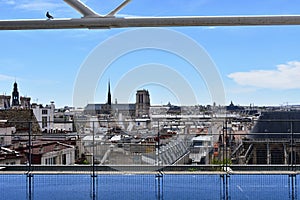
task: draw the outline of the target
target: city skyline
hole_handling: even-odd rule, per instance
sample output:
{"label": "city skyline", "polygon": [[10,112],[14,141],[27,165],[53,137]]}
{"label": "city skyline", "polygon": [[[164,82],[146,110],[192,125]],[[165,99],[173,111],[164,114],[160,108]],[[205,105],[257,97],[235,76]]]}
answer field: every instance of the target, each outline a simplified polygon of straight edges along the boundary
{"label": "city skyline", "polygon": [[[197,43],[209,56],[219,72],[224,85],[226,97],[225,104],[229,104],[232,100],[235,104],[246,105],[252,104],[260,105],[300,104],[300,97],[297,93],[300,87],[298,76],[300,72],[300,60],[297,47],[299,46],[298,35],[300,27],[296,26],[248,26],[238,27],[183,27],[165,28],[184,35]],[[133,29],[125,29],[93,30],[57,30],[13,31],[0,31],[2,47],[0,58],[1,71],[0,76],[1,92],[11,96],[14,80],[18,83],[20,95],[31,97],[33,102],[46,104],[53,100],[60,107],[67,105],[72,105],[74,86],[78,75],[83,64],[97,47],[108,39]],[[181,0],[175,2],[171,1],[158,2],[146,0],[138,1],[133,1],[118,13],[118,17],[133,16],[177,16],[228,15],[279,15],[300,14],[298,9],[300,2],[279,0],[262,2],[257,0],[248,2],[221,1],[223,2],[205,0],[201,1],[192,0],[188,2]],[[176,72],[191,86],[198,104],[212,104],[210,93],[201,74],[195,74],[190,63],[174,54],[156,49],[143,49],[118,57],[99,79],[99,83],[96,87],[94,99],[87,99],[86,103],[106,102],[107,82],[111,79],[111,90],[113,95],[118,83],[125,75],[139,67],[152,64],[151,67],[160,66],[166,66],[166,71]],[[82,17],[64,2],[59,0],[37,1],[0,1],[1,9],[0,20],[9,19],[25,19],[46,18],[44,14],[48,11],[56,18],[77,18]],[[169,86],[157,81],[153,83],[145,83],[134,89],[148,89],[150,93],[151,104],[167,104],[169,100],[173,104],[190,104],[185,102],[178,102],[178,92],[172,93]],[[116,0],[104,2],[93,0],[83,1],[93,9],[101,14],[107,13],[123,1]],[[120,96],[112,96],[112,101],[119,99]],[[134,98],[134,90],[129,98]]]}

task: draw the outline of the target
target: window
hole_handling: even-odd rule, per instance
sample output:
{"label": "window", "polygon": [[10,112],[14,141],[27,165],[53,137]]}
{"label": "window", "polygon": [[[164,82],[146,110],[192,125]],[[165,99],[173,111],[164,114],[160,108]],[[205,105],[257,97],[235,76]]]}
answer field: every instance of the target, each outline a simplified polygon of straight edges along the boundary
{"label": "window", "polygon": [[48,127],[47,126],[47,117],[42,117],[42,128]]}
{"label": "window", "polygon": [[48,165],[56,164],[56,157],[52,157],[50,158],[46,158],[45,160],[45,164]]}
{"label": "window", "polygon": [[66,154],[63,154],[62,157],[62,163],[63,165],[68,164],[66,162],[67,158],[66,160]]}
{"label": "window", "polygon": [[48,114],[48,110],[42,110],[42,115],[47,115]]}

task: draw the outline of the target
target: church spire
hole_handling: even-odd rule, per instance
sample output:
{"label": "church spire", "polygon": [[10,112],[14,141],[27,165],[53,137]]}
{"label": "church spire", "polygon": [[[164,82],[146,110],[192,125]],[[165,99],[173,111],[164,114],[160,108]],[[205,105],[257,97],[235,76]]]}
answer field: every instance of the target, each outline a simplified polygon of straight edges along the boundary
{"label": "church spire", "polygon": [[107,103],[109,105],[111,105],[111,98],[110,85],[110,79],[108,82],[108,90]]}

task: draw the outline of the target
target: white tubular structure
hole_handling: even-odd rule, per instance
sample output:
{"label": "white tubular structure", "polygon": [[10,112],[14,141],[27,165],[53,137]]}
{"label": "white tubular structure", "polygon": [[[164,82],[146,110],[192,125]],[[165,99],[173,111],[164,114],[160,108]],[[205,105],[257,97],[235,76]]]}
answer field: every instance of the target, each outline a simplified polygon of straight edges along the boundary
{"label": "white tubular structure", "polygon": [[146,17],[124,18],[102,17],[97,17],[90,18],[86,17],[78,19],[60,19],[48,20],[44,19],[30,20],[0,20],[0,30],[18,30],[41,29],[81,29],[85,28],[92,29],[106,29],[113,28],[136,27],[169,27],[192,26],[246,26],[269,25],[300,25],[300,15],[296,15],[292,16],[218,16],[184,17],[181,16],[177,17]]}
{"label": "white tubular structure", "polygon": [[84,16],[82,17],[100,17],[100,15],[87,6],[79,0],[64,0],[65,2],[76,10]]}
{"label": "white tubular structure", "polygon": [[0,20],[0,30],[18,30],[41,29],[79,29],[83,28],[92,29],[105,29],[114,28],[137,27],[169,27],[192,26],[246,26],[269,25],[300,25],[300,15],[266,16],[193,16],[154,17],[143,17],[121,18],[114,17],[114,15],[130,2],[130,0],[126,0],[106,16],[101,16],[79,0],[63,0],[68,4],[82,14],[83,18],[71,19],[55,19],[51,20],[43,19],[19,20]]}
{"label": "white tubular structure", "polygon": [[108,17],[113,16],[124,7],[132,0],[126,0],[122,3],[116,8],[107,15],[106,16]]}
{"label": "white tubular structure", "polygon": [[114,17],[114,15],[118,12],[130,2],[132,0],[126,0],[108,14],[105,16],[101,16],[90,8],[83,3],[79,0],[64,0],[66,3],[83,15],[83,17],[91,18],[96,17]]}

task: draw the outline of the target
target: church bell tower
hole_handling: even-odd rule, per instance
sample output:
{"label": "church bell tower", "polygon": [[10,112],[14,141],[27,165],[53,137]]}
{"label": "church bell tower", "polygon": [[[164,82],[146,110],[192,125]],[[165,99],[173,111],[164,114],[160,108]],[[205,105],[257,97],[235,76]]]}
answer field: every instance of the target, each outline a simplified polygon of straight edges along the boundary
{"label": "church bell tower", "polygon": [[12,106],[19,106],[20,105],[19,102],[19,94],[17,84],[15,81],[13,90],[12,95]]}

